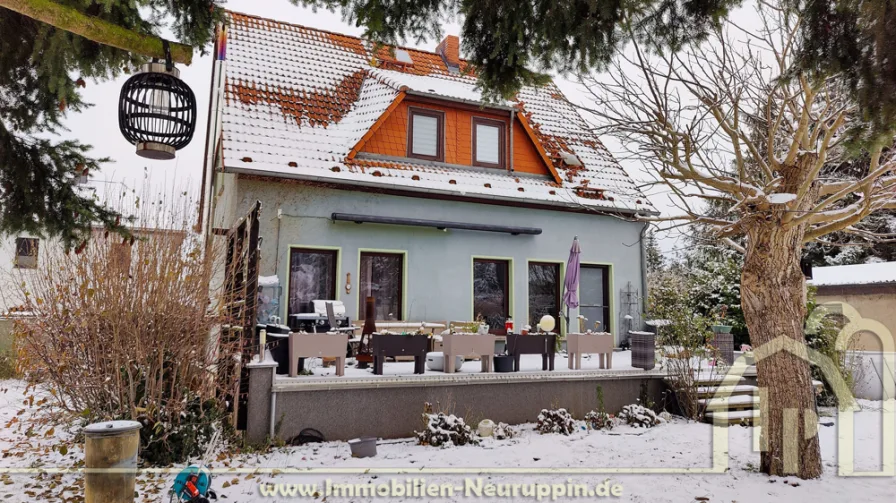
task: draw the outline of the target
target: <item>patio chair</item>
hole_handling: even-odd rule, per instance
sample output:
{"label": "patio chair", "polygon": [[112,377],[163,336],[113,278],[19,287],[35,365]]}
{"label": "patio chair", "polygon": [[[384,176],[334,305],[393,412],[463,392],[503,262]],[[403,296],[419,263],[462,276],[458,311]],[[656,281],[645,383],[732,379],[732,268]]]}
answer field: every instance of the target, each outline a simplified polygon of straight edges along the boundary
{"label": "patio chair", "polygon": [[353,336],[356,330],[358,330],[362,327],[359,327],[352,325],[348,327],[339,327],[332,302],[326,302],[326,312],[330,329],[330,331],[341,333],[347,333]]}
{"label": "patio chair", "polygon": [[332,302],[327,302],[325,305],[330,331],[334,331],[341,334],[345,333],[349,335],[346,351],[346,354],[352,356],[356,356],[361,340],[360,336],[355,336],[355,332],[362,328],[354,325],[347,327],[339,327],[337,318],[336,317],[334,307]]}

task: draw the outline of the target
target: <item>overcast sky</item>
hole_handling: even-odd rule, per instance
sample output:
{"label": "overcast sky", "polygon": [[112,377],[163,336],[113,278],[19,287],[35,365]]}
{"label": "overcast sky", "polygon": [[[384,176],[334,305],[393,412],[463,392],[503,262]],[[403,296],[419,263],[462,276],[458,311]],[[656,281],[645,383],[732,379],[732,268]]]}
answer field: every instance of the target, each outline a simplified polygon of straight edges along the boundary
{"label": "overcast sky", "polygon": [[[93,174],[97,187],[135,189],[139,192],[148,184],[156,191],[175,188],[179,191],[188,190],[197,195],[201,179],[208,107],[212,56],[194,54],[194,64],[188,67],[179,65],[182,79],[195,91],[198,102],[198,120],[196,134],[190,145],[178,152],[176,159],[171,161],[151,161],[135,156],[134,147],[123,138],[118,129],[116,108],[120,89],[127,76],[101,83],[89,82],[83,91],[85,101],[96,105],[79,114],[69,114],[66,123],[70,130],[64,136],[78,139],[94,147],[93,155],[97,157],[109,157],[113,159],[101,172]],[[351,35],[361,35],[362,29],[343,22],[340,14],[321,10],[317,12],[293,5],[287,0],[230,0],[224,5],[227,9]],[[572,101],[582,99],[577,84],[562,78],[555,78],[556,82]],[[637,180],[644,180],[640,164],[630,161],[623,161],[623,166]],[[663,248],[669,251],[681,246],[680,234],[662,238]],[[439,40],[433,40],[418,44],[409,39],[405,45],[433,51]],[[446,23],[443,28],[443,34],[460,34],[459,23]],[[669,207],[663,197],[658,196],[650,198],[662,212]],[[610,150],[614,150],[613,142],[606,138],[602,138]]]}

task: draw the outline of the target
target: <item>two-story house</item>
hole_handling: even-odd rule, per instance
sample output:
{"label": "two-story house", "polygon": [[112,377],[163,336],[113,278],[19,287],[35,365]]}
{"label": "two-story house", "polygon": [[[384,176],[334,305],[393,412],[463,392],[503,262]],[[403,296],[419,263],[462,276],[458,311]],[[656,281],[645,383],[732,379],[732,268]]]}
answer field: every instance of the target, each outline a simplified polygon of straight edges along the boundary
{"label": "two-story house", "polygon": [[[523,89],[513,101],[484,102],[472,68],[460,58],[458,37],[448,36],[431,52],[405,48],[378,49],[358,38],[231,12],[216,44],[203,189],[202,227],[210,236],[230,227],[256,200],[262,202],[260,275],[279,277],[281,317],[308,310],[311,299],[341,299],[352,319],[471,320],[481,314],[494,330],[500,331],[510,315],[519,327],[561,310],[562,285],[571,243],[578,236],[582,253],[579,313],[621,338],[638,318],[645,277],[641,241],[645,224],[634,220],[634,215],[655,210],[555,85]],[[376,313],[365,313],[365,297],[376,296]]]}

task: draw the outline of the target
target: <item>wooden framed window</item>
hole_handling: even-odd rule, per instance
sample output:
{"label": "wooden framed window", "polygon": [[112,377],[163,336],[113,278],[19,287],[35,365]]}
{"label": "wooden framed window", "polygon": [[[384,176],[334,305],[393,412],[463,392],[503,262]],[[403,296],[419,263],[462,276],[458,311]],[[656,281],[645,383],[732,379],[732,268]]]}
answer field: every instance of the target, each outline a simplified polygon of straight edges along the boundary
{"label": "wooden framed window", "polygon": [[410,157],[434,161],[444,161],[444,112],[428,109],[411,107],[408,110],[409,119],[408,128],[408,147],[407,156]]}
{"label": "wooden framed window", "polygon": [[[370,317],[379,320],[403,320],[403,293],[404,255],[399,253],[361,252],[360,258],[359,299],[359,319],[366,319]],[[375,299],[375,313],[366,313],[366,299],[372,295]]]}
{"label": "wooden framed window", "polygon": [[16,237],[16,254],[14,266],[21,269],[32,269],[37,268],[38,262],[39,238],[20,237]]}
{"label": "wooden framed window", "polygon": [[473,117],[473,165],[482,167],[499,168],[503,169],[505,166],[505,123],[501,121],[477,117]]}
{"label": "wooden framed window", "polygon": [[338,254],[336,250],[307,249],[302,248],[292,248],[290,252],[290,268],[288,300],[289,314],[308,312],[313,312],[312,300],[336,300],[337,266]]}
{"label": "wooden framed window", "polygon": [[506,260],[486,259],[474,259],[473,266],[473,306],[474,316],[482,316],[486,323],[490,328],[490,333],[501,335],[506,335],[504,324],[509,315],[510,283],[510,262]]}
{"label": "wooden framed window", "polygon": [[544,315],[550,315],[559,320],[561,297],[561,285],[562,281],[560,263],[528,262],[528,324],[535,328]]}
{"label": "wooden framed window", "polygon": [[610,332],[612,328],[610,325],[611,301],[609,285],[610,271],[608,266],[582,264],[580,268],[579,299],[580,303],[579,313],[587,319],[585,328],[594,329],[594,321],[600,321],[598,331]]}

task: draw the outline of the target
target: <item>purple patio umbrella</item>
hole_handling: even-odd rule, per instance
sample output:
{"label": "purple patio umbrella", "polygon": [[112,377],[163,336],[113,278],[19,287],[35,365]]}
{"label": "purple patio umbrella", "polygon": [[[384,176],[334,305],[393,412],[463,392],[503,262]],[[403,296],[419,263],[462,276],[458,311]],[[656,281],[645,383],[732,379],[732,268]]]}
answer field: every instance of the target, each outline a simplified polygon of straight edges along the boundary
{"label": "purple patio umbrella", "polygon": [[569,314],[570,308],[578,308],[579,302],[577,293],[578,289],[580,274],[580,257],[581,251],[577,237],[573,240],[567,265],[564,283],[565,291],[561,302],[566,305],[567,333],[570,329],[570,323]]}

